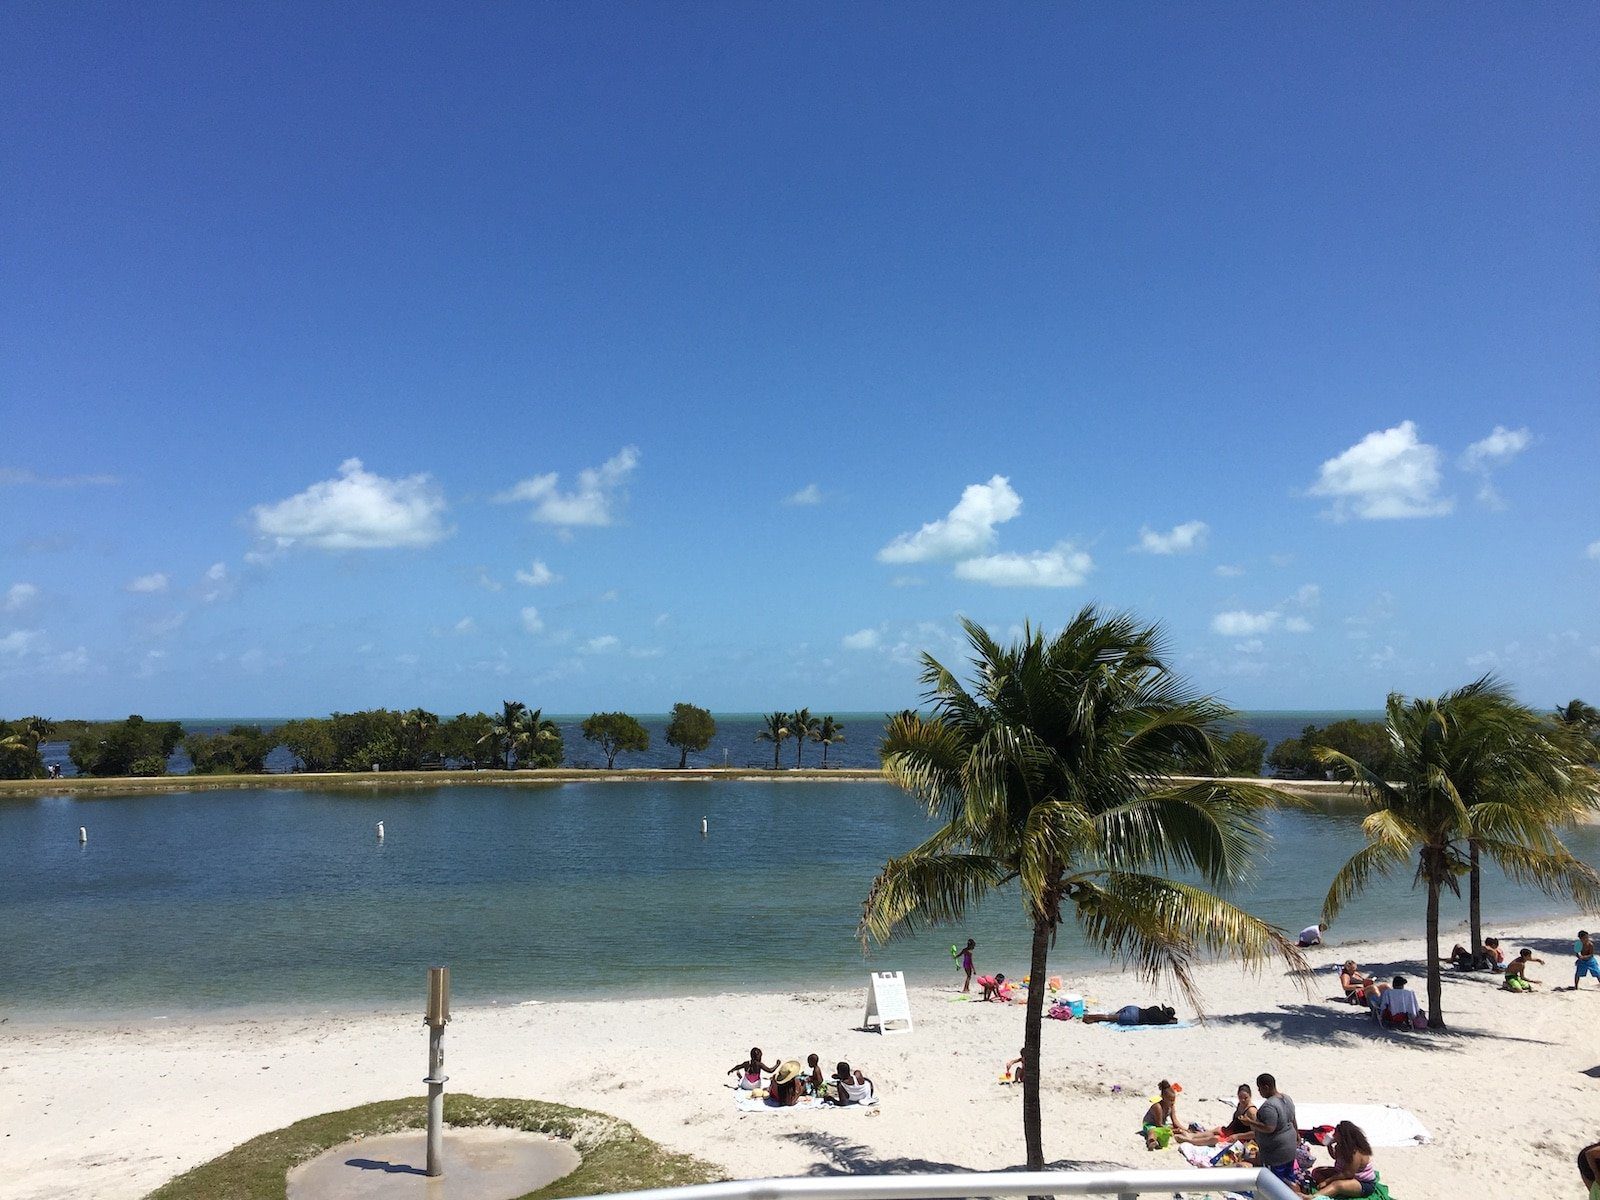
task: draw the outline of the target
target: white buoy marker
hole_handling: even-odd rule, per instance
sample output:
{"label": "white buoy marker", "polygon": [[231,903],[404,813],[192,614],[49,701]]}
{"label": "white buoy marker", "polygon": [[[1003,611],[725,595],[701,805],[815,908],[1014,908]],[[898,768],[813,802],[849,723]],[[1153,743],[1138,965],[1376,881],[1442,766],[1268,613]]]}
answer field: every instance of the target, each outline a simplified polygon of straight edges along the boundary
{"label": "white buoy marker", "polygon": [[86,827],[80,827],[78,840],[81,846],[82,845],[86,844],[88,839]]}
{"label": "white buoy marker", "polygon": [[380,820],[376,825],[376,835],[377,839],[380,843],[384,840],[385,834],[384,823]]}
{"label": "white buoy marker", "polygon": [[705,836],[708,834],[708,819],[703,816],[702,818],[701,829],[702,835]]}

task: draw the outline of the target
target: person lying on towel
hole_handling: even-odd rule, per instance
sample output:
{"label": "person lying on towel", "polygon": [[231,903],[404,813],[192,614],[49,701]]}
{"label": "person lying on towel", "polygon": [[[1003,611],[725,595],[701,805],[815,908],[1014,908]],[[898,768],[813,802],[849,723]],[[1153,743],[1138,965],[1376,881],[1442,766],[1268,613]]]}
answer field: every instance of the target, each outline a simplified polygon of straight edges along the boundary
{"label": "person lying on towel", "polygon": [[1142,1007],[1134,1005],[1127,1005],[1113,1013],[1086,1014],[1082,1019],[1086,1024],[1110,1022],[1125,1026],[1154,1025],[1169,1025],[1177,1022],[1175,1010],[1169,1006],[1156,1006]]}

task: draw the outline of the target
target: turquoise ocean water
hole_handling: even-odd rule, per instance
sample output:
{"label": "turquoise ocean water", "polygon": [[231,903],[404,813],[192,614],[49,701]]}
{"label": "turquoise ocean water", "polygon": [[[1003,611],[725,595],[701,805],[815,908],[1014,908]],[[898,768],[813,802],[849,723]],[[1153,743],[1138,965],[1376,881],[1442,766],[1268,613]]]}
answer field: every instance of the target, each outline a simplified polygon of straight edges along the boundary
{"label": "turquoise ocean water", "polygon": [[[950,977],[949,941],[977,937],[981,968],[1023,973],[1026,945],[1014,895],[986,906],[961,928],[900,943],[865,960],[854,933],[861,901],[878,865],[927,835],[929,824],[909,798],[883,783],[754,780],[316,792],[283,789],[0,801],[0,923],[0,1012],[14,1016],[165,1013],[238,1007],[308,1009],[414,1003],[427,964],[449,963],[461,1003],[564,997],[800,988],[858,982],[866,965],[907,970],[916,983]],[[1291,930],[1311,922],[1334,870],[1359,844],[1356,811],[1287,811],[1270,816],[1271,851],[1236,899]],[[1335,932],[1341,940],[1421,931],[1421,902],[1406,877],[1389,882],[1355,904]],[[1550,909],[1550,901],[1494,877],[1486,881],[1487,910],[1492,928]],[[1054,957],[1063,974],[1090,960],[1069,928]],[[1585,828],[1570,843],[1590,863],[1600,861],[1600,828]],[[1464,905],[1449,901],[1447,921],[1464,917]]]}

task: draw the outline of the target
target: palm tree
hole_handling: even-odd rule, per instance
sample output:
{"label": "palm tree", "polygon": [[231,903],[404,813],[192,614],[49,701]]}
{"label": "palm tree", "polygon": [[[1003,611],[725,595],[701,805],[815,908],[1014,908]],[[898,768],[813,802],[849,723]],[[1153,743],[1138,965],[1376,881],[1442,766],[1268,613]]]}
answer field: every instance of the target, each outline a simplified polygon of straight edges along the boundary
{"label": "palm tree", "polygon": [[822,766],[826,769],[829,749],[831,745],[845,740],[844,727],[831,715],[823,717],[813,739],[821,744],[823,748]]}
{"label": "palm tree", "polygon": [[400,728],[404,745],[404,757],[409,768],[415,769],[420,763],[429,739],[438,728],[439,722],[438,716],[419,707],[401,714]]}
{"label": "palm tree", "polygon": [[788,715],[781,712],[775,712],[764,717],[766,728],[757,733],[756,740],[769,741],[774,745],[774,770],[780,769],[779,753],[782,741],[791,736],[788,726]]}
{"label": "palm tree", "polygon": [[820,725],[818,719],[812,716],[808,708],[803,708],[789,715],[789,725],[790,735],[796,740],[796,768],[801,767],[801,756],[804,744],[815,737]]}
{"label": "palm tree", "polygon": [[1600,906],[1600,875],[1570,854],[1554,832],[1585,801],[1570,786],[1552,781],[1569,772],[1559,759],[1545,760],[1551,743],[1528,738],[1523,712],[1499,684],[1487,676],[1443,696],[1429,699],[1389,695],[1385,723],[1394,755],[1387,779],[1339,751],[1315,747],[1316,757],[1356,783],[1372,810],[1362,823],[1367,844],[1342,867],[1331,884],[1322,909],[1328,921],[1375,877],[1415,862],[1415,881],[1426,889],[1426,914],[1428,1015],[1432,1026],[1444,1028],[1439,940],[1440,900],[1445,888],[1459,896],[1461,875],[1471,874],[1475,851],[1497,863],[1513,878],[1555,896],[1575,899],[1584,907]]}
{"label": "palm tree", "polygon": [[[1284,796],[1268,787],[1221,778],[1177,783],[1170,775],[1179,750],[1214,763],[1213,735],[1229,710],[1191,691],[1165,666],[1159,630],[1087,606],[1054,638],[1027,627],[1018,642],[1003,648],[977,623],[964,621],[976,678],[970,691],[946,667],[924,653],[922,678],[933,716],[904,713],[891,719],[885,735],[884,773],[946,823],[929,840],[885,864],[866,897],[860,931],[864,944],[960,920],[978,899],[1015,880],[1032,930],[1031,979],[1047,978],[1049,950],[1064,919],[1074,920],[1090,944],[1132,965],[1148,981],[1168,977],[1199,1008],[1191,970],[1202,953],[1232,953],[1254,963],[1274,954],[1299,971],[1305,960],[1280,931],[1198,886],[1166,878],[1168,872],[1191,872],[1213,887],[1241,878],[1264,837],[1258,814]],[[1046,988],[1029,989],[1023,1051],[1023,1118],[1028,1170],[1042,1169],[1040,1036]]]}
{"label": "palm tree", "polygon": [[520,701],[503,701],[503,711],[493,722],[489,732],[480,739],[480,743],[487,742],[504,749],[503,769],[512,770],[517,749],[527,742],[529,736],[526,726],[527,707]]}
{"label": "palm tree", "polygon": [[523,723],[529,750],[528,759],[532,765],[538,766],[543,755],[542,748],[561,741],[562,737],[559,727],[553,720],[542,718],[542,708],[528,711]]}

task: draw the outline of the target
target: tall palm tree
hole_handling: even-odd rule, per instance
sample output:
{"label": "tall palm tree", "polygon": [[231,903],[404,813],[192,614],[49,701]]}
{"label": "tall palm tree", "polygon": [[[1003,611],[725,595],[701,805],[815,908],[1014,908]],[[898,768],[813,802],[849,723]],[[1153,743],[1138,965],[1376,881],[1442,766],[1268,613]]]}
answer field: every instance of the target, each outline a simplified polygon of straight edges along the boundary
{"label": "tall palm tree", "polygon": [[807,707],[790,714],[788,721],[790,734],[796,741],[796,768],[800,767],[803,747],[808,740],[814,739],[820,725],[818,719],[811,714]]}
{"label": "tall palm tree", "polygon": [[504,756],[503,763],[504,769],[512,770],[517,750],[527,742],[529,736],[526,726],[527,706],[521,702],[508,700],[503,702],[502,714],[493,719],[489,732],[480,739],[480,743],[487,742],[498,747],[503,747]]}
{"label": "tall palm tree", "polygon": [[1471,874],[1473,848],[1501,866],[1512,878],[1586,907],[1600,906],[1600,875],[1569,853],[1554,830],[1573,812],[1573,795],[1552,790],[1548,778],[1558,768],[1538,759],[1547,750],[1525,739],[1524,722],[1500,685],[1487,676],[1441,697],[1410,699],[1391,693],[1386,706],[1386,727],[1394,755],[1387,779],[1339,751],[1318,746],[1315,756],[1355,783],[1372,810],[1362,823],[1367,842],[1338,872],[1323,903],[1324,917],[1331,921],[1349,899],[1363,890],[1373,878],[1414,863],[1414,880],[1425,888],[1428,1014],[1432,1026],[1445,1028],[1439,943],[1440,902],[1444,889],[1459,895],[1461,875]]}
{"label": "tall palm tree", "polygon": [[792,736],[788,726],[788,715],[781,712],[775,712],[764,717],[766,727],[756,735],[756,740],[769,741],[774,745],[774,770],[780,769],[779,755],[782,741]]}
{"label": "tall palm tree", "polygon": [[822,764],[825,769],[827,765],[829,749],[831,745],[845,740],[844,727],[831,714],[822,718],[813,739],[822,745]]}
{"label": "tall palm tree", "polygon": [[[1131,964],[1149,981],[1169,977],[1198,1008],[1192,972],[1197,957],[1209,952],[1234,954],[1254,963],[1274,954],[1299,971],[1305,960],[1280,931],[1198,886],[1167,878],[1170,872],[1191,872],[1213,888],[1242,877],[1264,837],[1258,818],[1263,808],[1286,797],[1265,786],[1220,778],[1178,783],[1170,775],[1179,750],[1214,763],[1213,735],[1229,710],[1191,691],[1166,666],[1158,629],[1086,606],[1056,637],[1026,627],[1019,642],[1001,647],[979,624],[965,621],[975,675],[971,691],[934,658],[924,653],[922,678],[933,716],[904,713],[892,718],[885,734],[884,773],[946,823],[929,840],[884,864],[863,905],[861,939],[881,943],[922,926],[958,923],[977,899],[1015,881],[1032,931],[1031,979],[1047,979],[1049,949],[1062,922],[1071,918],[1091,945]],[[1046,988],[1029,990],[1023,1051],[1023,1119],[1028,1169],[1042,1169],[1040,1036]]]}
{"label": "tall palm tree", "polygon": [[538,766],[545,750],[552,745],[561,741],[562,737],[559,727],[553,720],[542,718],[542,708],[528,711],[523,723],[529,749],[528,758],[531,765]]}
{"label": "tall palm tree", "polygon": [[400,728],[404,745],[404,757],[408,766],[413,769],[420,764],[429,739],[438,728],[439,720],[437,715],[420,708],[415,708],[400,715]]}

